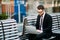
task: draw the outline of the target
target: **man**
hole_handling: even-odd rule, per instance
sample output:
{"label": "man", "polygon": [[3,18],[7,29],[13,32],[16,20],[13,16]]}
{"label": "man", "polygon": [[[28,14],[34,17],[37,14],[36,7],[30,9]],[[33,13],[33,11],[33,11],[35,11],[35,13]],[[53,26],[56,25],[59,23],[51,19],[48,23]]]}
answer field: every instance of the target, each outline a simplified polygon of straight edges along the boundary
{"label": "man", "polygon": [[37,17],[36,25],[36,29],[38,29],[38,31],[42,31],[42,34],[38,34],[36,37],[36,40],[42,40],[42,38],[49,38],[51,36],[52,32],[51,28],[52,30],[52,17],[46,13],[45,14],[44,6],[43,5],[39,5],[37,8],[37,12],[39,13]]}
{"label": "man", "polygon": [[37,31],[42,32],[42,33],[37,35],[33,34],[30,34],[29,36],[29,40],[42,40],[42,38],[47,38],[51,37],[52,33],[52,17],[46,13],[45,14],[44,6],[43,5],[39,5],[37,8],[37,12],[39,13],[37,17],[36,26]]}

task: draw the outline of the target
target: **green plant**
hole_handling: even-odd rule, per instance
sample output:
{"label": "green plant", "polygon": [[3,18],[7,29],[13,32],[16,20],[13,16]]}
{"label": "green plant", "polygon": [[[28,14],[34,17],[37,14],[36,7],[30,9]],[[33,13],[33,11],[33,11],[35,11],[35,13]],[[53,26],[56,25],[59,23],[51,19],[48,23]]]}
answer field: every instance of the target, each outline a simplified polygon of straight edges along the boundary
{"label": "green plant", "polygon": [[3,20],[8,18],[8,17],[5,13],[1,13],[3,14],[0,14],[0,20]]}

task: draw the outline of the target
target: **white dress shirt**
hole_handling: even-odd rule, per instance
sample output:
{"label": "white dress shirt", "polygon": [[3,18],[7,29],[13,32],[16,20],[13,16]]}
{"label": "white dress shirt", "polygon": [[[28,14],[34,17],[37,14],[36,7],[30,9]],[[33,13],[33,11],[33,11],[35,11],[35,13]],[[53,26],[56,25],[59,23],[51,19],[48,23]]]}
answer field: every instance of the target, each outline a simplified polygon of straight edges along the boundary
{"label": "white dress shirt", "polygon": [[[44,11],[44,13],[40,18],[40,22],[41,30],[43,33],[43,24],[45,13]],[[42,24],[41,22],[42,20]]]}

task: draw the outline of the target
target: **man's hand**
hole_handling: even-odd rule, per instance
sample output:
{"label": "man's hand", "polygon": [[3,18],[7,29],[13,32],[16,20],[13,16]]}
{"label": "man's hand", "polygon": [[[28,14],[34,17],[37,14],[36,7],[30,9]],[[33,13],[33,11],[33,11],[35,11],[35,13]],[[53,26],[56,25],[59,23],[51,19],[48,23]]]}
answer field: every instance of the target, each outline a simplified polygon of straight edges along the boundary
{"label": "man's hand", "polygon": [[41,30],[36,30],[39,32],[44,32]]}

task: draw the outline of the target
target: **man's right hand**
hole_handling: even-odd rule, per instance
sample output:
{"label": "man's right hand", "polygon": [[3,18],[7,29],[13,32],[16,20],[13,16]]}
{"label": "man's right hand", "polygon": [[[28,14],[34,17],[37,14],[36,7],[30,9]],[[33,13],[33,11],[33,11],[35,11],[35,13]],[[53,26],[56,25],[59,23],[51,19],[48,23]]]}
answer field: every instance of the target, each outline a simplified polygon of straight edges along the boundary
{"label": "man's right hand", "polygon": [[41,30],[36,30],[41,33],[42,32],[44,31]]}

